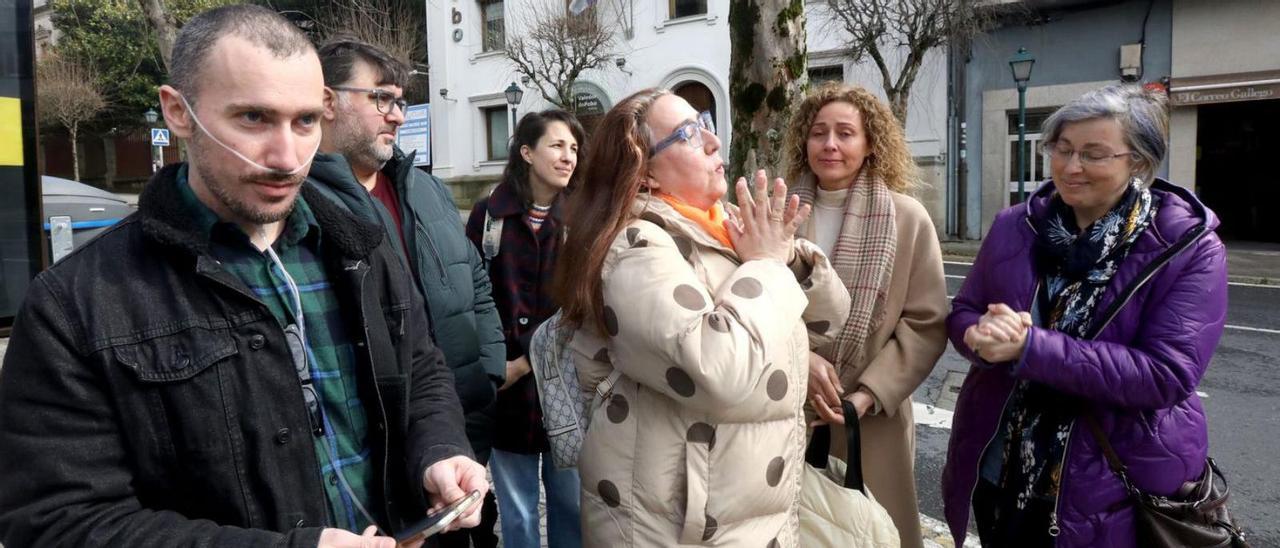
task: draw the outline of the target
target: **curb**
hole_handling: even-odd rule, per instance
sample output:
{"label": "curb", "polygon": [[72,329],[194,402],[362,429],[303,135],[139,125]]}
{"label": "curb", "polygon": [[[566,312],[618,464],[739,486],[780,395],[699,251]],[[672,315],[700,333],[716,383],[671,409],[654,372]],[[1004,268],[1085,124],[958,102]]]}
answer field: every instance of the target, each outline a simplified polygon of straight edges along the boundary
{"label": "curb", "polygon": [[[1274,277],[1267,277],[1240,275],[1228,275],[1228,283],[1256,285],[1272,287],[1280,287],[1280,278]],[[944,262],[972,262],[975,255],[960,251],[943,249],[943,258]]]}
{"label": "curb", "polygon": [[[926,548],[956,548],[948,526],[942,521],[921,513],[920,518],[924,544]],[[970,532],[966,537],[962,548],[980,548],[979,538]]]}
{"label": "curb", "polygon": [[1280,287],[1280,279],[1264,277],[1242,276],[1230,276],[1229,274],[1228,279],[1229,283],[1257,285],[1272,287]]}

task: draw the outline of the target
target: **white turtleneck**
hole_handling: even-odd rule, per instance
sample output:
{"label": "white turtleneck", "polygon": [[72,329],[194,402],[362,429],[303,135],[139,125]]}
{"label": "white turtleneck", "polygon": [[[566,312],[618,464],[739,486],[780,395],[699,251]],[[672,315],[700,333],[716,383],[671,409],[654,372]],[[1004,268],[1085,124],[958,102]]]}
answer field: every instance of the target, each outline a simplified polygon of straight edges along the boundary
{"label": "white turtleneck", "polygon": [[816,192],[811,221],[814,227],[815,242],[829,258],[832,255],[844,221],[845,203],[849,190],[848,188],[838,190],[828,191],[818,187]]}

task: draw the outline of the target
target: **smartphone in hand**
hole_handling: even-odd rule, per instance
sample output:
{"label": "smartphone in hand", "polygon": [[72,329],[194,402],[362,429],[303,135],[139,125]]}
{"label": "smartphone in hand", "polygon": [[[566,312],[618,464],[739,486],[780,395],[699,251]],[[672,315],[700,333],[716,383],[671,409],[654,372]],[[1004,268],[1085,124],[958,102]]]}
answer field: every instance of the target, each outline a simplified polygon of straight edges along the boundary
{"label": "smartphone in hand", "polygon": [[425,539],[440,532],[482,499],[480,491],[476,490],[434,513],[428,514],[424,519],[409,526],[394,536],[398,546],[408,544]]}

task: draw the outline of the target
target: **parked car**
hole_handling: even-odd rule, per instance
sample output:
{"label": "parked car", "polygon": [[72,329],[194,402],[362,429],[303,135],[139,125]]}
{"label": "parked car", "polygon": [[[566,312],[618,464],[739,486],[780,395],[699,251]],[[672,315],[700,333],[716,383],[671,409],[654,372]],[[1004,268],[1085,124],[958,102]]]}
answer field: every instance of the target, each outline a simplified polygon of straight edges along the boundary
{"label": "parked car", "polygon": [[[53,176],[42,176],[43,228],[49,236],[51,247],[51,260],[56,261],[73,249],[82,245],[104,230],[135,211],[137,204],[132,204],[125,197],[78,182]],[[67,229],[71,234],[64,234]]]}

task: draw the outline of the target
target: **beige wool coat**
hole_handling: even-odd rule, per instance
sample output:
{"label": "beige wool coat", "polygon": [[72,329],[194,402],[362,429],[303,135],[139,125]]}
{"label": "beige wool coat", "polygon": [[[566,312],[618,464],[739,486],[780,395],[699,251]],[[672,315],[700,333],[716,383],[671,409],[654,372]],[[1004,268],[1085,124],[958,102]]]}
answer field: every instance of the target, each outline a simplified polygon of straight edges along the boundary
{"label": "beige wool coat", "polygon": [[584,391],[591,397],[597,384],[616,368],[622,373],[611,396],[593,409],[579,462],[583,540],[587,547],[657,547],[680,546],[796,547],[797,507],[805,439],[803,404],[806,397],[808,352],[829,341],[848,315],[849,295],[816,244],[796,240],[797,260],[790,269],[779,261],[757,260],[741,263],[735,254],[661,200],[640,196],[632,208],[639,216],[614,239],[602,269],[606,334],[585,326],[577,331],[570,343]]}
{"label": "beige wool coat", "polygon": [[[946,347],[945,319],[949,309],[940,246],[933,224],[925,208],[914,198],[892,191],[897,241],[883,317],[865,343],[866,350],[860,363],[842,364],[833,359],[834,345],[823,346],[817,352],[832,362],[841,375],[841,382],[846,394],[851,394],[861,386],[868,388],[882,407],[881,413],[865,415],[861,421],[863,468],[866,483],[874,495],[890,514],[898,528],[903,548],[914,548],[923,546],[914,476],[915,439],[911,394],[927,378]],[[844,459],[845,445],[843,429],[833,428],[832,433],[832,453]],[[800,234],[807,234],[807,227],[801,227]]]}

